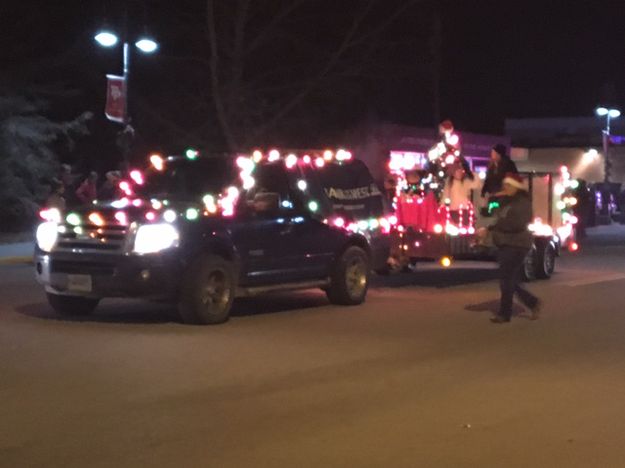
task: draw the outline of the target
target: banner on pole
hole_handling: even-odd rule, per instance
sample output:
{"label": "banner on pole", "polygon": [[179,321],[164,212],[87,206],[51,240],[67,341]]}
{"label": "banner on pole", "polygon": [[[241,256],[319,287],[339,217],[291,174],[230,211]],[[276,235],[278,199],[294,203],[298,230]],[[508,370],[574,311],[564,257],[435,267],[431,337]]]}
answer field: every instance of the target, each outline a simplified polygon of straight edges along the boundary
{"label": "banner on pole", "polygon": [[106,116],[109,120],[120,123],[125,123],[126,119],[126,84],[124,76],[107,75],[107,95],[105,113]]}

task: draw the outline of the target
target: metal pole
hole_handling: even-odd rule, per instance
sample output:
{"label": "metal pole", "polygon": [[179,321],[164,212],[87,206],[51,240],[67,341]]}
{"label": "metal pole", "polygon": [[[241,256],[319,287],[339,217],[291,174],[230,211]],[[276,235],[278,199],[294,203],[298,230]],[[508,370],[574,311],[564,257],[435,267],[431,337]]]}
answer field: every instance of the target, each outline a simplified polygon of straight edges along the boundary
{"label": "metal pole", "polygon": [[124,165],[124,171],[128,169],[129,163],[129,157],[132,134],[132,128],[130,124],[131,120],[129,106],[129,80],[130,72],[129,74],[130,60],[130,49],[128,41],[126,39],[123,45],[123,74],[125,90],[124,97],[124,103],[125,107],[123,123],[123,128],[121,134],[122,153]]}
{"label": "metal pole", "polygon": [[608,112],[606,120],[606,128],[603,132],[603,139],[602,144],[603,142],[604,162],[604,183],[610,183],[610,172],[609,149],[610,122],[610,116]]}
{"label": "metal pole", "polygon": [[128,42],[124,42],[123,47],[123,73],[125,89],[125,106],[124,121],[124,125],[127,125],[130,121],[128,104],[129,84],[129,46]]}

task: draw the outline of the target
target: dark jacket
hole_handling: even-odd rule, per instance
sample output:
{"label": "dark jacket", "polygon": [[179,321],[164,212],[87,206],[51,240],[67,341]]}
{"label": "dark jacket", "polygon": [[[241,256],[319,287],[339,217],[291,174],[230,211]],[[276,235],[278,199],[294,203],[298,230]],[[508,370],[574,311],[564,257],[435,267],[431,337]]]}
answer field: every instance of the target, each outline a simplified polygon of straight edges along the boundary
{"label": "dark jacket", "polygon": [[516,165],[509,157],[503,156],[497,166],[491,164],[488,168],[485,180],[483,185],[481,194],[483,197],[487,194],[494,195],[502,190],[502,184],[506,174],[509,173],[518,173]]}
{"label": "dark jacket", "polygon": [[508,246],[508,247],[531,248],[533,241],[532,235],[527,226],[532,222],[532,202],[527,192],[520,191],[512,197],[502,197],[503,202],[501,207],[497,213],[497,219],[495,223],[488,228],[492,233],[494,244],[499,247]]}

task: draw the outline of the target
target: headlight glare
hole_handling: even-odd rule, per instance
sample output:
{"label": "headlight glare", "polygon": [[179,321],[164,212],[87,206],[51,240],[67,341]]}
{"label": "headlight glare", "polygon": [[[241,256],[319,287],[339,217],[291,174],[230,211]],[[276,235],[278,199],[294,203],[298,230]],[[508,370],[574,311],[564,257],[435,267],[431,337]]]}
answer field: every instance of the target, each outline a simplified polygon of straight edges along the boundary
{"label": "headlight glare", "polygon": [[176,228],[170,224],[166,223],[152,224],[140,226],[136,234],[134,246],[134,252],[140,254],[155,253],[170,248],[178,246],[179,240],[179,234]]}
{"label": "headlight glare", "polygon": [[50,252],[56,243],[58,236],[58,226],[56,222],[50,221],[41,223],[37,228],[36,235],[37,244],[40,249],[46,252]]}

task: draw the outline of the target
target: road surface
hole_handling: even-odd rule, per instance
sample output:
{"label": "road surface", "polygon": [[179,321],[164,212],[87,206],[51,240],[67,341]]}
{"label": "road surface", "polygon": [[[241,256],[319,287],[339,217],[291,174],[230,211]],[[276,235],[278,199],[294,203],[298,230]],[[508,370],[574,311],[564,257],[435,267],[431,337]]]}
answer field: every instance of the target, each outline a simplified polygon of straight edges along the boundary
{"label": "road surface", "polygon": [[488,264],[469,264],[446,271],[428,265],[415,274],[377,280],[365,306],[349,308],[331,306],[319,292],[281,294],[239,302],[229,323],[218,327],[194,327],[179,323],[174,312],[165,305],[126,301],[104,301],[94,316],[76,320],[60,319],[49,310],[28,266],[0,266],[0,467],[426,467],[623,467],[625,450],[625,235],[605,233],[578,255],[561,257],[555,278],[529,286],[546,301],[543,318],[531,322],[522,308],[510,324],[494,325],[487,321],[498,295],[493,270]]}

